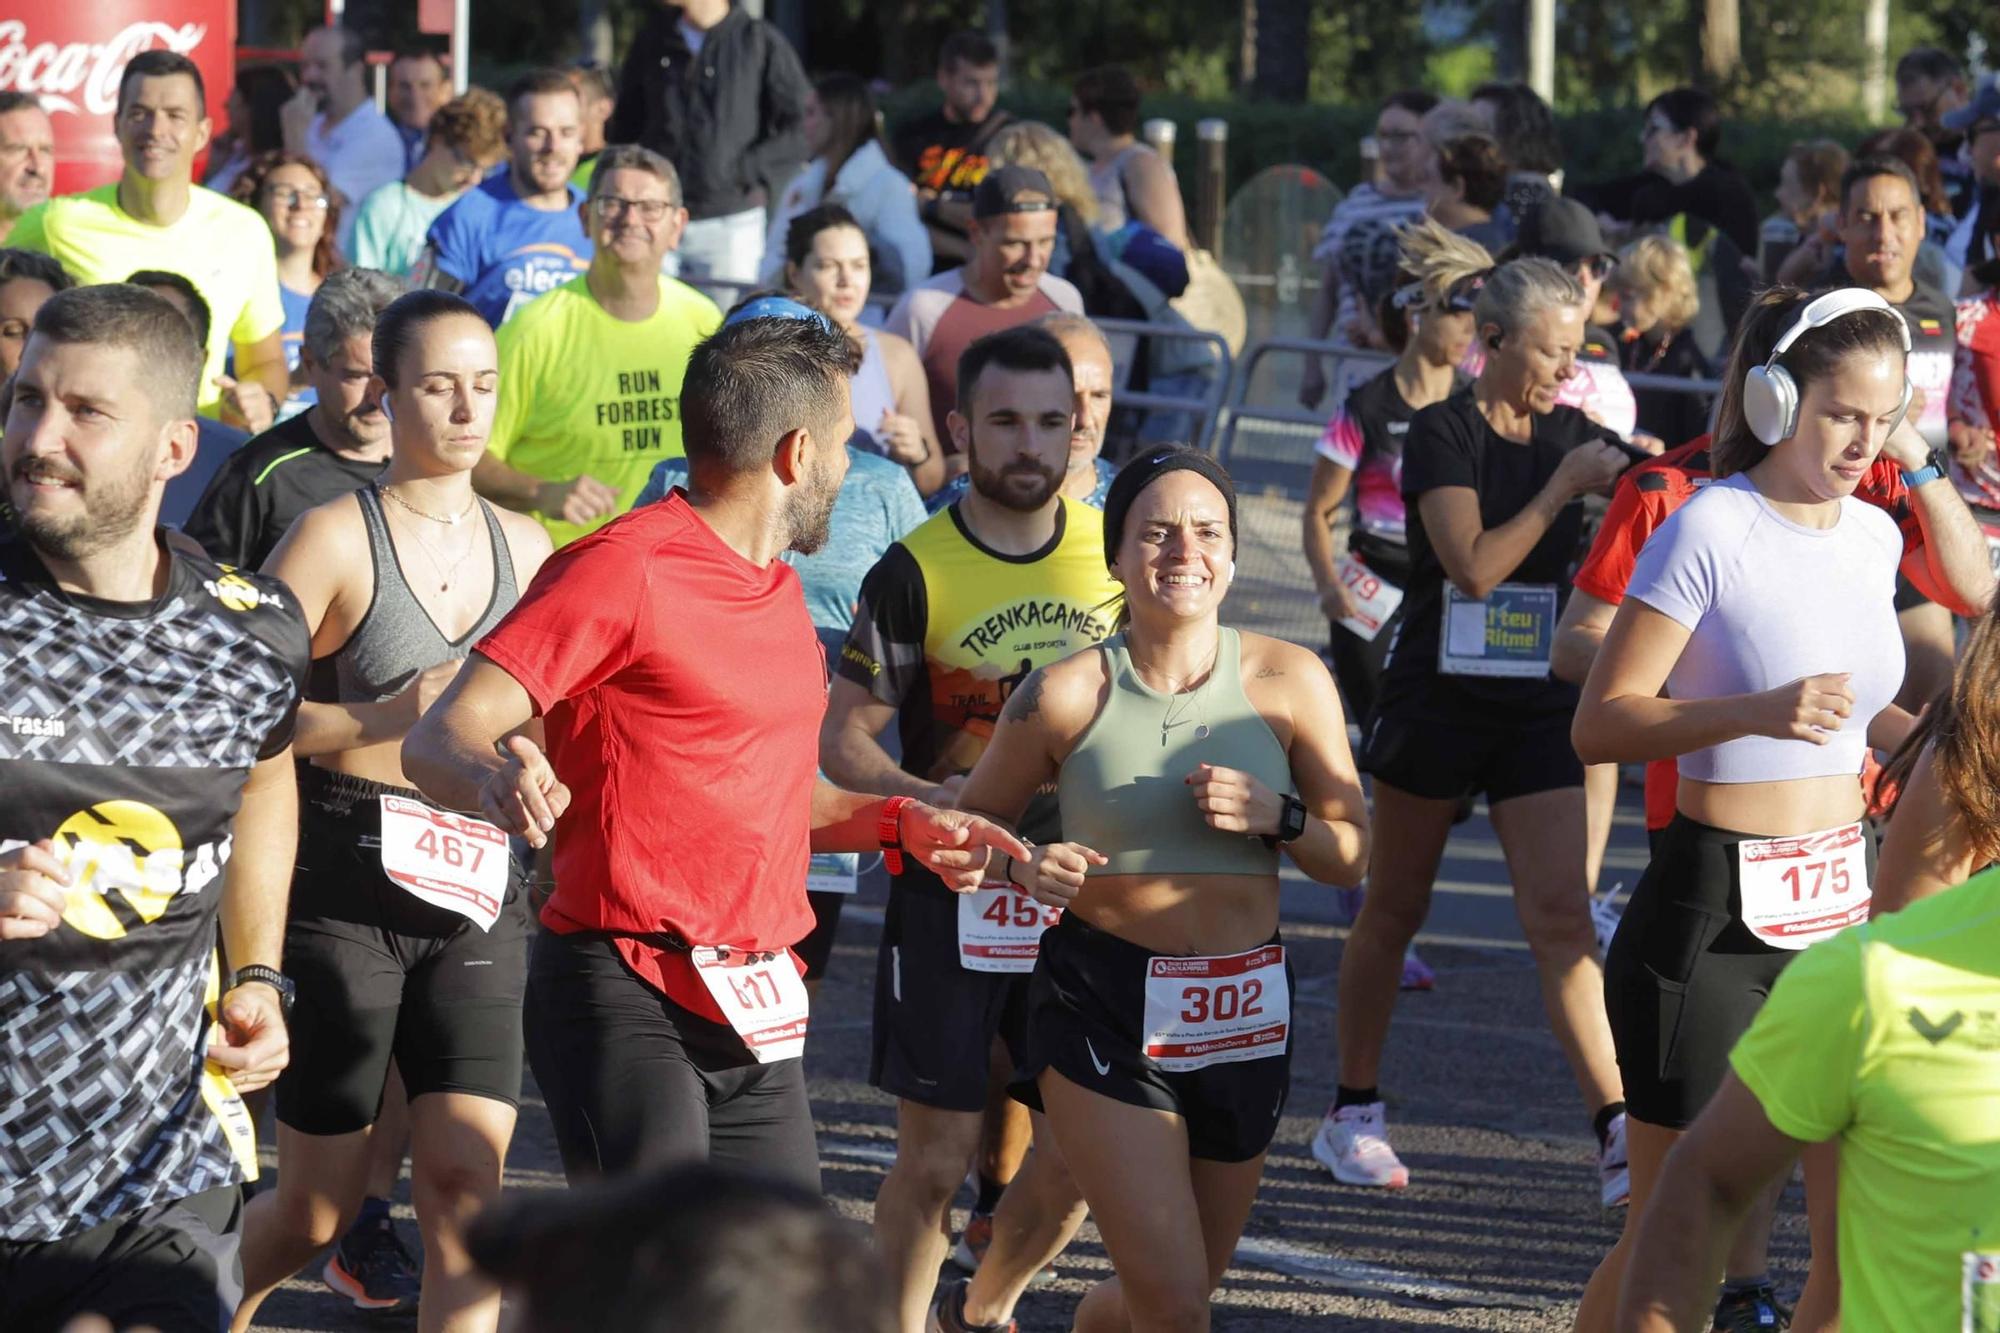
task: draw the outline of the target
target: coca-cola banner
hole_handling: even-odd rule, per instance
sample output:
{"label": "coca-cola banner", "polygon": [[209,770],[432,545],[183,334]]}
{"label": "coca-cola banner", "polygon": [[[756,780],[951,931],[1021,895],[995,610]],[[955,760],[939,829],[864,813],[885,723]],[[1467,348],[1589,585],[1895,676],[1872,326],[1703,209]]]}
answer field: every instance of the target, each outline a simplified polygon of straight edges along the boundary
{"label": "coca-cola banner", "polygon": [[72,193],[115,179],[122,161],[112,127],[120,76],[129,60],[141,51],[163,47],[189,56],[201,70],[206,84],[208,112],[218,131],[224,126],[223,108],[233,82],[236,29],[236,0],[11,0],[0,19],[0,89],[35,94],[53,121],[56,154],[55,193]]}

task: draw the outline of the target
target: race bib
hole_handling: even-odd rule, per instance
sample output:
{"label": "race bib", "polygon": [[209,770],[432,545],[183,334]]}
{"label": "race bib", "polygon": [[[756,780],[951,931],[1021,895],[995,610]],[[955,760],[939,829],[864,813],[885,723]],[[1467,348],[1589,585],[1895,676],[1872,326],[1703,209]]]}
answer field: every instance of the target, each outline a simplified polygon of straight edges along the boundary
{"label": "race bib", "polygon": [[967,970],[994,973],[1030,973],[1035,966],[1042,932],[1061,918],[1061,909],[1044,906],[1010,881],[988,881],[974,892],[958,895],[958,936],[960,965]]}
{"label": "race bib", "polygon": [[1354,614],[1340,619],[1338,623],[1365,641],[1372,642],[1405,598],[1403,590],[1387,582],[1350,554],[1343,557],[1336,568],[1337,577],[1347,590]]}
{"label": "race bib", "polygon": [[1867,919],[1872,891],[1867,878],[1865,830],[1858,822],[1840,828],[1797,837],[1744,841],[1738,844],[1739,889],[1744,922],[1758,939],[1777,948],[1798,951]]}
{"label": "race bib", "polygon": [[810,858],[807,883],[808,891],[851,895],[858,891],[858,874],[859,856],[853,853],[815,853]]}
{"label": "race bib", "polygon": [[696,946],[690,952],[696,971],[724,1016],[760,1064],[801,1057],[808,1025],[809,997],[789,950],[771,954]]}
{"label": "race bib", "polygon": [[1553,634],[1557,617],[1557,590],[1549,584],[1500,584],[1484,599],[1467,598],[1447,581],[1440,638],[1439,672],[1446,675],[1547,679],[1549,672]]}
{"label": "race bib", "polygon": [[1282,1054],[1287,1050],[1290,999],[1282,945],[1269,945],[1245,953],[1221,957],[1155,957],[1149,961],[1145,987],[1145,1054],[1167,1072],[1187,1072],[1214,1064],[1254,1060]]}
{"label": "race bib", "polygon": [[2000,1333],[2000,1252],[1968,1252],[1963,1255],[1962,1313],[1961,1333]]}
{"label": "race bib", "polygon": [[381,821],[381,860],[386,876],[418,899],[463,915],[485,932],[497,919],[506,894],[511,863],[507,835],[496,826],[476,818],[439,810],[402,796],[379,796]]}

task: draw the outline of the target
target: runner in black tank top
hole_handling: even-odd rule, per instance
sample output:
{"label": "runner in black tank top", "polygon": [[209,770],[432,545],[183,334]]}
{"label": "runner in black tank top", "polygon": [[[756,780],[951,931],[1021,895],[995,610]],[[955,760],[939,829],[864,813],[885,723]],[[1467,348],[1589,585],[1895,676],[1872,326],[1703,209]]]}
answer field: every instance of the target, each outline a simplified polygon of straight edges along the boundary
{"label": "runner in black tank top", "polygon": [[[314,662],[300,721],[301,831],[284,956],[302,997],[294,1020],[292,1061],[277,1088],[281,1185],[249,1206],[244,1261],[247,1297],[236,1324],[245,1328],[261,1297],[340,1233],[362,1207],[367,1147],[392,1060],[408,1091],[414,1136],[413,1189],[427,1257],[421,1295],[429,1315],[497,1321],[499,1296],[473,1276],[450,1219],[497,1196],[522,1070],[521,1006],[530,918],[525,876],[504,834],[482,820],[437,809],[402,774],[399,744],[478,639],[508,612],[550,549],[541,525],[477,499],[470,483],[498,402],[497,354],[487,325],[458,298],[425,291],[401,298],[383,312],[375,336],[375,382],[392,425],[393,458],[377,483],[303,514],[266,565],[293,590],[313,634]],[[408,1299],[346,1243],[334,1249],[322,1276],[365,1309]]]}

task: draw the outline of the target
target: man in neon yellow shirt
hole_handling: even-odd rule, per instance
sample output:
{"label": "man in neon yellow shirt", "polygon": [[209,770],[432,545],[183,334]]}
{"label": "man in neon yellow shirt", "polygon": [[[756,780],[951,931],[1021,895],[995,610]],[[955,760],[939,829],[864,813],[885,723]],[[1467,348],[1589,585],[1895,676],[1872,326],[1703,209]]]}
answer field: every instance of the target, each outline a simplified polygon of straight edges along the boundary
{"label": "man in neon yellow shirt", "polygon": [[622,145],[603,152],[580,213],[596,248],[586,273],[523,307],[499,330],[500,400],[486,456],[473,471],[474,487],[487,499],[538,515],[558,546],[593,530],[631,507],[657,461],[683,455],[679,402],[681,379],[695,346],[721,325],[721,315],[709,298],[660,272],[660,260],[676,246],[687,219],[677,174],[669,161],[648,149]]}
{"label": "man in neon yellow shirt", "polygon": [[[125,163],[120,181],[82,194],[56,197],[23,213],[7,240],[10,245],[53,255],[82,285],[114,283],[141,269],[182,273],[200,292],[213,314],[197,408],[202,413],[260,429],[289,391],[289,373],[281,339],[284,314],[279,295],[274,242],[267,224],[253,210],[192,182],[192,165],[211,135],[201,72],[189,58],[163,49],[135,55],[122,73],[115,110],[115,131]],[[223,378],[224,355],[233,341],[236,359],[235,381]]]}
{"label": "man in neon yellow shirt", "polygon": [[1621,1333],[1705,1329],[1727,1246],[1745,1209],[1764,1188],[1786,1173],[1805,1144],[1839,1139],[1838,1221],[1842,1327],[1845,1333],[2000,1332],[2000,870],[1991,872],[1813,947],[1789,966],[1731,1057],[1732,1073],[1668,1159],[1628,1265],[1618,1326]]}

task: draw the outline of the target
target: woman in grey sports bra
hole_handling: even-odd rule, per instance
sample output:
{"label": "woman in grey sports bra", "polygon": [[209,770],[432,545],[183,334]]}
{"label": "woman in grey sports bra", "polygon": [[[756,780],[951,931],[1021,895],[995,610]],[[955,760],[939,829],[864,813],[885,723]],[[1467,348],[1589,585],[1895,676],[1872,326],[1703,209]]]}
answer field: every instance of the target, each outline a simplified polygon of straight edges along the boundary
{"label": "woman in grey sports bra", "polygon": [[[1295,645],[1221,626],[1218,610],[1233,572],[1236,503],[1226,472],[1201,452],[1166,447],[1138,457],[1112,484],[1105,513],[1108,564],[1125,589],[1124,628],[1107,642],[1036,671],[1010,697],[989,748],[965,784],[959,805],[1002,820],[1018,816],[1036,789],[1057,784],[1065,839],[1002,869],[1028,895],[1065,913],[1043,936],[1029,994],[1027,1053],[1013,1095],[1047,1115],[1048,1126],[1104,1237],[1118,1275],[1079,1306],[1076,1328],[1204,1326],[1208,1301],[1245,1222],[1288,1088],[1291,983],[1277,931],[1280,851],[1313,880],[1352,885],[1366,867],[1366,813],[1335,685],[1316,655]],[[991,1317],[960,1299],[964,1322]]]}
{"label": "woman in grey sports bra", "polygon": [[[499,1298],[465,1259],[454,1221],[497,1197],[522,1077],[521,1007],[530,919],[523,877],[499,828],[435,807],[402,773],[400,742],[480,640],[512,607],[551,549],[544,529],[531,518],[489,506],[472,492],[470,472],[484,453],[499,391],[495,339],[482,317],[457,296],[417,291],[395,300],[376,318],[372,394],[391,421],[393,456],[376,482],[302,514],[265,565],[296,597],[312,634],[314,661],[293,747],[301,759],[300,833],[283,956],[299,996],[291,1020],[291,1061],[277,1091],[281,1184],[249,1205],[244,1251],[245,1321],[264,1296],[326,1246],[328,1220],[345,1229],[361,1209],[367,1180],[400,1162],[404,1138],[385,1115],[392,1062],[407,1092],[417,1211],[427,1259],[420,1296],[424,1318],[470,1328],[497,1323]],[[345,1241],[322,1270],[335,1291],[367,1294]]]}

